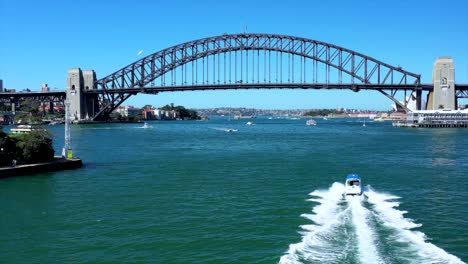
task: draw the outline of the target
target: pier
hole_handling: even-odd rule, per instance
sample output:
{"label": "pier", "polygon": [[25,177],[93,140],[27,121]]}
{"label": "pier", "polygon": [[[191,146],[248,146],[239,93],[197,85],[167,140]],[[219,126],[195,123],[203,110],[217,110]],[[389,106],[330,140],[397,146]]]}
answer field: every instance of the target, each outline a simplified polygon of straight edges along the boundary
{"label": "pier", "polygon": [[0,168],[0,178],[6,178],[16,176],[32,175],[33,174],[52,172],[56,171],[76,169],[82,167],[82,160],[78,158],[68,159],[64,158],[60,156],[56,156],[53,161],[43,163],[20,165],[13,167],[6,167]]}

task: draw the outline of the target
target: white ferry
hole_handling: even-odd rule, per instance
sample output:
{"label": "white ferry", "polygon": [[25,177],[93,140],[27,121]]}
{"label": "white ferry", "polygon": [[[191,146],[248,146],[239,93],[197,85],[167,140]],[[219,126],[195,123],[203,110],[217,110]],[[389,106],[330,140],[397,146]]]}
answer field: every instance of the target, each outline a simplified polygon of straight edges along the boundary
{"label": "white ferry", "polygon": [[26,134],[32,132],[30,131],[39,130],[44,130],[46,129],[37,128],[30,125],[18,125],[17,128],[14,128],[10,129],[10,132],[13,134]]}

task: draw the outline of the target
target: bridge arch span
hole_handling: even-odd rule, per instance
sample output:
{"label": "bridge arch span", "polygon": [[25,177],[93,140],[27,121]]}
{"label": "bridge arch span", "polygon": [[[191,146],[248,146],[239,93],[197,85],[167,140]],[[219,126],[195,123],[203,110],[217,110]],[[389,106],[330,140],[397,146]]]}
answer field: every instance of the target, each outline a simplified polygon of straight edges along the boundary
{"label": "bridge arch span", "polygon": [[420,83],[420,75],[403,70],[401,67],[393,66],[363,54],[332,44],[310,39],[285,35],[244,33],[245,34],[228,34],[191,41],[173,46],[149,55],[116,71],[95,82],[95,87],[99,92],[100,109],[94,119],[107,115],[133,94],[140,92],[154,93],[175,90],[235,89],[249,88],[274,88],[279,87],[302,88],[339,87],[348,88],[357,85],[373,85],[382,89],[391,86],[418,87]]}

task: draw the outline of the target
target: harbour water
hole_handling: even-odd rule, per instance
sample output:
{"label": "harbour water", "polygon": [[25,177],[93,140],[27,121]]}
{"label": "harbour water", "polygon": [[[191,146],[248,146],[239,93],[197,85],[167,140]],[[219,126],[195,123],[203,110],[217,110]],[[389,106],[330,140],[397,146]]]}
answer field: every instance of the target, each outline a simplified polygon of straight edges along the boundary
{"label": "harbour water", "polygon": [[[77,125],[72,127],[72,144],[74,151],[85,163],[84,169],[5,179],[0,181],[0,263],[318,263],[463,263],[468,261],[468,193],[467,189],[468,153],[468,129],[441,129],[395,128],[389,123],[366,122],[366,127],[357,119],[317,120],[317,126],[306,126],[304,120],[256,118],[252,126],[244,125],[248,120],[230,120],[226,118],[214,118],[207,121],[150,122],[151,128],[142,128],[142,124]],[[361,174],[367,198],[351,197],[345,199],[341,196],[345,177],[349,173]],[[58,155],[63,143],[63,126],[56,126],[51,129],[55,137],[55,148]]]}

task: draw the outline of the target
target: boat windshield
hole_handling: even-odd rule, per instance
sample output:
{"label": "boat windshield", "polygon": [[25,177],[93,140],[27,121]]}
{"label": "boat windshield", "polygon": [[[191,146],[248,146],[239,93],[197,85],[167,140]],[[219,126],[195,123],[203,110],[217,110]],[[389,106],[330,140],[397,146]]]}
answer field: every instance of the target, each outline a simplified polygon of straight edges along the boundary
{"label": "boat windshield", "polygon": [[349,181],[348,184],[350,186],[359,186],[360,184],[360,182],[358,181]]}

